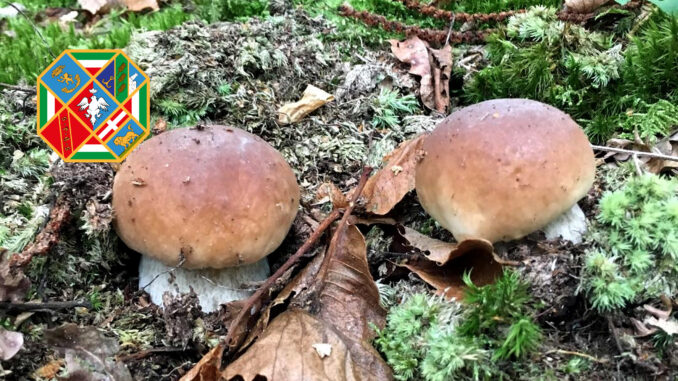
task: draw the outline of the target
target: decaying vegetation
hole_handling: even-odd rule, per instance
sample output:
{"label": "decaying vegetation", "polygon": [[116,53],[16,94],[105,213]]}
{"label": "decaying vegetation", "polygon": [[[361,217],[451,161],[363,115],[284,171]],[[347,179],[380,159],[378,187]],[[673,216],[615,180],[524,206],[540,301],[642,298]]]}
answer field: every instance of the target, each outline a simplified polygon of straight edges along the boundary
{"label": "decaying vegetation", "polygon": [[[156,11],[152,5],[88,12],[73,0],[27,1],[19,14],[0,16],[0,235],[0,375],[7,379],[161,379],[208,380],[264,377],[270,380],[332,378],[420,380],[493,379],[673,379],[678,368],[678,188],[678,70],[678,22],[671,5],[636,1],[597,8],[552,0],[433,1],[383,0],[160,1]],[[139,255],[125,246],[111,229],[114,164],[63,164],[35,134],[35,79],[53,56],[66,48],[122,48],[151,77],[153,134],[208,124],[230,125],[258,135],[278,150],[292,167],[301,189],[301,207],[286,240],[268,259],[273,275],[265,283],[242,285],[259,291],[252,298],[222,305],[219,311],[205,315],[194,292],[168,299],[156,307],[137,283]],[[592,143],[617,150],[598,151],[595,185],[579,203],[590,228],[580,243],[545,238],[543,231],[506,243],[461,245],[421,208],[414,191],[414,173],[423,138],[444,116],[462,107],[495,98],[531,98],[560,108],[581,125]],[[281,106],[299,101],[310,84],[330,95],[323,105],[293,124],[279,124]],[[402,48],[416,37],[418,49]]]}

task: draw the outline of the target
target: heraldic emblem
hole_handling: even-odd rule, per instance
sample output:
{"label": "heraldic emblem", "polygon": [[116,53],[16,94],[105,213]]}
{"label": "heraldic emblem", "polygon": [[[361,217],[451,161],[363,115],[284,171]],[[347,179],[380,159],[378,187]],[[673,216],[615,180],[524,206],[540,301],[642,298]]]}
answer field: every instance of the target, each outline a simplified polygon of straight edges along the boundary
{"label": "heraldic emblem", "polygon": [[38,113],[37,130],[40,137],[67,162],[119,162],[141,142],[149,133],[149,119],[150,107],[149,78],[120,50],[69,50],[64,51],[38,78]]}

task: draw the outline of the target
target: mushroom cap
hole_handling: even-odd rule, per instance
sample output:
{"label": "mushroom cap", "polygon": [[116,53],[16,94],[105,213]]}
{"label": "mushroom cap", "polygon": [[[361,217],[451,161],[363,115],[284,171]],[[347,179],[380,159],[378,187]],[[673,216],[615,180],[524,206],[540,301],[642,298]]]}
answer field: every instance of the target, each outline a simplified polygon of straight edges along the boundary
{"label": "mushroom cap", "polygon": [[472,238],[482,238],[493,242],[517,239],[541,228],[566,211],[587,193],[593,183],[595,172],[594,155],[588,139],[582,130],[568,115],[553,107],[539,102],[525,99],[498,99],[479,103],[454,112],[441,122],[423,143],[424,157],[416,167],[416,190],[421,204],[428,213],[460,241]]}
{"label": "mushroom cap", "polygon": [[280,245],[290,228],[298,209],[300,192],[294,173],[279,152],[259,137],[240,129],[223,126],[212,126],[199,129],[184,128],[168,131],[144,142],[130,154],[115,176],[112,201],[115,215],[115,229],[122,240],[132,249],[174,267],[184,258],[183,268],[223,268],[252,263],[268,255]]}

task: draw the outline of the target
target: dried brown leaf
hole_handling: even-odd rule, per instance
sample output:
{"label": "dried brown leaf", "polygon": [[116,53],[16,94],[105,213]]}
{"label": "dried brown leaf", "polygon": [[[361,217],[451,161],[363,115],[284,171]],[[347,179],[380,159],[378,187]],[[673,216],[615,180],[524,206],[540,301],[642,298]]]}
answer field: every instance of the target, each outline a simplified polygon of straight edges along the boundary
{"label": "dried brown leaf", "polygon": [[[290,303],[297,308],[292,308],[275,318],[254,344],[239,358],[226,368],[223,375],[227,380],[239,376],[246,380],[253,380],[256,376],[265,377],[268,381],[279,380],[316,380],[320,379],[341,380],[391,380],[391,371],[370,343],[374,335],[369,323],[380,326],[384,324],[385,312],[379,305],[379,293],[369,272],[366,256],[366,246],[364,238],[358,229],[353,225],[346,227],[339,227],[330,244],[327,254],[320,260],[315,261],[284,290],[283,295],[299,292]],[[330,355],[321,359],[313,345],[329,344],[331,348]],[[310,306],[311,314],[302,310],[298,306]]]}
{"label": "dried brown leaf", "polygon": [[[433,93],[432,93],[434,109],[441,113],[445,113],[450,104],[449,91],[449,85],[452,67],[452,49],[448,43],[440,50],[429,48],[429,55],[432,72]],[[424,96],[422,93],[422,100]]]}
{"label": "dried brown leaf", "polygon": [[369,179],[363,191],[362,196],[366,201],[365,207],[366,211],[373,214],[382,215],[387,213],[410,191],[414,189],[415,185],[415,170],[417,162],[421,159],[423,142],[427,135],[422,135],[402,143],[394,150],[382,159],[387,162],[385,166]]}
{"label": "dried brown leaf", "polygon": [[653,317],[649,317],[644,320],[645,324],[656,327],[660,329],[669,335],[678,335],[678,320],[674,319],[660,319]]}
{"label": "dried brown leaf", "polygon": [[332,183],[327,182],[320,185],[316,193],[316,204],[320,204],[326,202],[331,202],[335,209],[344,208],[348,207],[348,201],[346,197],[337,186]]}
{"label": "dried brown leaf", "polygon": [[0,301],[2,302],[6,301],[17,302],[23,300],[31,284],[31,282],[23,272],[21,268],[11,266],[7,251],[7,250],[0,248]]}
{"label": "dried brown leaf", "polygon": [[491,253],[493,252],[493,246],[489,241],[481,239],[473,239],[465,240],[460,243],[450,243],[435,239],[420,233],[413,229],[403,226],[398,226],[398,232],[401,238],[407,241],[406,243],[424,252],[428,252],[425,256],[428,260],[436,262],[439,265],[443,265],[449,261],[470,252],[478,250]]}
{"label": "dried brown leaf", "polygon": [[430,77],[431,73],[431,69],[428,54],[428,44],[415,35],[414,35],[404,41],[400,41],[393,39],[388,41],[391,43],[391,50],[398,60],[402,62],[410,65],[409,73],[415,75],[422,77]]}
{"label": "dried brown leaf", "polygon": [[211,350],[187,373],[179,381],[216,381],[220,379],[220,374],[221,360],[224,348],[220,343]]}
{"label": "dried brown leaf", "polygon": [[567,7],[568,12],[577,13],[590,13],[594,11],[604,5],[611,1],[609,0],[565,0],[565,4]]}
{"label": "dried brown leaf", "polygon": [[7,361],[14,357],[19,351],[23,346],[24,340],[23,336],[20,332],[10,331],[0,327],[0,357],[3,361]]}
{"label": "dried brown leaf", "polygon": [[[290,309],[275,318],[259,340],[242,356],[227,367],[222,376],[228,381],[240,377],[246,381],[262,379],[269,381],[297,380],[301,381],[330,380],[366,380],[379,378],[366,378],[361,369],[357,367],[352,352],[351,343],[345,341],[342,334],[329,324],[314,316],[300,309]],[[331,348],[330,355],[321,359],[313,345],[319,343],[328,344]]]}
{"label": "dried brown leaf", "polygon": [[107,12],[114,7],[124,7],[131,11],[140,11],[146,9],[158,10],[159,8],[157,0],[78,0],[78,2],[82,8],[93,14],[102,14]]}
{"label": "dried brown leaf", "polygon": [[303,96],[299,101],[292,103],[287,103],[278,109],[278,122],[281,124],[291,124],[299,121],[309,114],[323,105],[334,100],[334,96],[312,85],[308,85],[304,91]]}
{"label": "dried brown leaf", "polygon": [[[678,157],[678,133],[660,141],[653,146],[641,141],[639,137],[635,140],[620,139],[616,138],[608,140],[606,144],[609,147],[642,152],[661,154],[671,156]],[[664,159],[638,155],[638,159],[644,169],[651,173],[658,174],[667,170],[678,169],[678,161]],[[603,158],[607,160],[611,159],[619,162],[623,162],[632,158],[632,153],[627,153],[608,152]]]}
{"label": "dried brown leaf", "polygon": [[32,376],[36,379],[45,379],[50,380],[57,377],[57,375],[65,364],[65,361],[62,359],[54,359],[41,367],[34,372]]}
{"label": "dried brown leaf", "polygon": [[390,40],[392,52],[399,61],[410,65],[409,73],[421,77],[420,84],[420,96],[424,105],[430,109],[440,112],[445,112],[449,104],[449,82],[452,66],[452,60],[451,47],[449,44],[439,50],[430,48],[429,44],[414,35],[404,41]]}
{"label": "dried brown leaf", "polygon": [[44,336],[48,345],[65,356],[67,376],[64,380],[105,381],[132,381],[132,376],[124,363],[115,360],[114,356],[119,350],[118,339],[104,336],[103,332],[91,326],[81,327],[72,323],[68,323],[56,328],[45,330]]}
{"label": "dried brown leaf", "polygon": [[455,298],[462,301],[465,287],[463,280],[463,273],[470,271],[472,283],[480,286],[492,283],[502,273],[502,267],[494,258],[492,251],[488,251],[482,244],[480,249],[468,251],[463,255],[449,261],[444,265],[439,265],[435,262],[422,257],[415,257],[410,259],[402,265],[418,275],[427,283],[436,288],[438,293],[444,295],[448,298]]}
{"label": "dried brown leaf", "polygon": [[141,11],[147,9],[158,10],[159,6],[156,0],[121,0],[121,3],[130,11]]}

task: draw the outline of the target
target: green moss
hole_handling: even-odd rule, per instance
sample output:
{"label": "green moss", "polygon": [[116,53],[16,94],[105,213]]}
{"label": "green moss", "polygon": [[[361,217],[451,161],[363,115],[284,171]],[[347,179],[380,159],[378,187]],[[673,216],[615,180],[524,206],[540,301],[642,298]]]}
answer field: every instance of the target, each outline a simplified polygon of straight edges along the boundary
{"label": "green moss", "polygon": [[677,122],[676,90],[678,83],[675,68],[678,64],[678,27],[676,19],[662,14],[654,14],[624,51],[624,35],[616,35],[612,32],[591,32],[578,25],[565,23],[557,19],[555,8],[535,7],[525,13],[511,18],[506,28],[489,37],[487,47],[489,65],[478,72],[465,86],[464,100],[469,104],[496,98],[530,98],[553,105],[567,112],[583,125],[592,141],[603,142],[617,132],[626,138],[636,129],[644,139],[667,134]]}
{"label": "green moss", "polygon": [[594,308],[602,312],[623,308],[630,303],[656,298],[663,294],[673,297],[678,291],[678,181],[666,179],[651,175],[631,179],[622,189],[606,193],[600,200],[596,226],[591,234],[591,238],[594,248],[587,253],[584,263],[582,289],[589,297]]}
{"label": "green moss", "polygon": [[[182,2],[176,1],[163,5],[159,11],[143,13],[127,12],[121,9],[114,10],[86,30],[76,30],[71,26],[63,28],[57,23],[50,23],[45,26],[36,25],[21,15],[8,20],[7,25],[1,28],[7,33],[0,33],[0,45],[4,47],[0,57],[0,82],[13,84],[22,79],[33,85],[38,76],[53,59],[50,51],[56,55],[68,48],[99,49],[124,48],[130,41],[132,34],[137,30],[165,30],[192,19],[200,19],[210,22],[241,19],[254,16],[266,16],[268,12],[268,1],[225,0],[215,1],[196,0],[191,6],[192,10],[184,9]],[[74,1],[68,0],[51,0],[47,3],[31,1],[26,13],[30,18],[47,6],[75,6]],[[35,28],[45,37],[46,44],[39,38]]]}
{"label": "green moss", "polygon": [[469,309],[461,312],[459,304],[419,293],[406,297],[404,302],[391,308],[387,317],[387,326],[377,332],[376,346],[385,356],[389,364],[393,367],[396,378],[400,380],[418,380],[435,381],[465,379],[493,379],[507,375],[499,363],[509,359],[523,358],[537,349],[541,340],[541,331],[531,316],[532,310],[527,285],[516,272],[506,271],[494,284],[481,287],[475,286],[466,275],[467,292],[465,299]]}
{"label": "green moss", "polygon": [[402,116],[414,113],[415,111],[419,110],[419,105],[418,101],[414,95],[410,94],[403,96],[399,94],[397,90],[393,91],[383,87],[372,107],[374,111],[374,116],[372,120],[372,125],[376,128],[396,128],[402,121]]}

